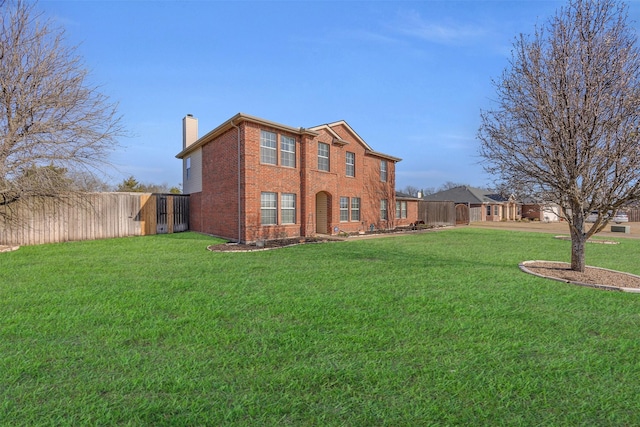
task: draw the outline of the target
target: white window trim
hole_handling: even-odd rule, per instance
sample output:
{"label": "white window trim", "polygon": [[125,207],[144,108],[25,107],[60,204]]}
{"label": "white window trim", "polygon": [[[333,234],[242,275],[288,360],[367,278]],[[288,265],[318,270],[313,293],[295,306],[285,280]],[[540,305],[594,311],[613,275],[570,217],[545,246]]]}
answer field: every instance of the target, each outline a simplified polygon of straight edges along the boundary
{"label": "white window trim", "polygon": [[[318,158],[318,170],[323,171],[329,172],[330,170],[331,165],[330,160],[330,145],[325,143],[319,142],[318,145],[318,154],[317,152]],[[320,167],[320,159],[326,159],[327,168],[325,169]],[[320,154],[320,147],[326,147],[326,151],[327,155],[325,156]]]}
{"label": "white window trim", "polygon": [[380,178],[381,182],[387,182],[388,176],[388,162],[385,160],[381,160],[380,163]]}
{"label": "white window trim", "polygon": [[[358,197],[352,197],[350,203],[350,220],[353,221],[360,221],[361,201],[362,200]],[[353,206],[354,201],[357,201],[357,208],[354,208],[354,204]],[[357,212],[357,218],[354,218],[354,212]]]}
{"label": "white window trim", "polygon": [[[351,152],[346,152],[345,158],[346,168],[346,172],[345,172],[347,177],[355,177],[355,164],[356,158],[355,153]],[[352,157],[352,163],[349,162],[349,155],[353,156]],[[352,172],[350,175],[349,173],[351,167]]]}
{"label": "white window trim", "polygon": [[[349,222],[350,218],[350,214],[349,209],[350,205],[350,201],[349,197],[340,196],[339,201],[340,222]],[[343,219],[343,214],[346,214],[346,219]],[[343,205],[344,204],[342,203],[346,201],[347,202]]]}
{"label": "white window trim", "polygon": [[[261,215],[260,222],[261,226],[270,226],[278,224],[278,202],[277,193],[273,192],[261,192],[261,206],[260,211]],[[274,222],[264,223],[264,219],[267,215],[264,215],[265,210],[271,211],[275,211],[275,217]],[[265,207],[263,197],[265,195],[274,195],[275,206],[269,206]]]}
{"label": "white window trim", "polygon": [[[263,164],[273,165],[277,165],[278,160],[277,145],[277,134],[271,131],[261,130],[260,137],[260,163]],[[263,149],[266,154],[266,150],[272,151],[274,155],[269,154],[269,158],[273,157],[273,162],[267,161],[263,157]],[[268,142],[273,142],[274,146],[273,147],[263,144],[268,141]],[[274,137],[273,141],[270,137],[268,140],[265,137],[267,134],[275,136]]]}
{"label": "white window trim", "polygon": [[[281,204],[280,208],[281,212],[281,224],[296,224],[296,193],[281,193]],[[292,196],[293,206],[285,206],[284,200],[285,196]],[[285,212],[293,212],[293,222],[285,222]]]}
{"label": "white window trim", "polygon": [[[281,157],[280,162],[281,166],[295,168],[296,166],[296,138],[284,135],[280,135],[280,149],[281,153],[280,154]],[[283,160],[283,156],[285,153],[293,155],[293,165],[286,164]],[[285,143],[285,139],[291,140],[292,150],[288,150],[284,148]]]}

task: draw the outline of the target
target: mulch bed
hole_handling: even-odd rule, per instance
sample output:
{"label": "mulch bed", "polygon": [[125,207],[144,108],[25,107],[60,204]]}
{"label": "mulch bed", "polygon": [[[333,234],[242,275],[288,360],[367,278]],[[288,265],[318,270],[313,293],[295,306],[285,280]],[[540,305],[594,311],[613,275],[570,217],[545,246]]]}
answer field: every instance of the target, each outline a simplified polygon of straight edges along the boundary
{"label": "mulch bed", "polygon": [[301,244],[316,243],[322,243],[342,241],[348,237],[368,237],[383,236],[429,231],[435,231],[441,228],[447,227],[425,226],[420,227],[400,227],[390,230],[376,230],[373,232],[368,231],[363,234],[359,233],[350,234],[343,237],[329,237],[325,236],[319,237],[298,237],[282,239],[266,240],[259,245],[255,243],[251,244],[246,244],[230,243],[207,246],[208,251],[219,252],[247,252],[274,249]]}
{"label": "mulch bed", "polygon": [[521,264],[520,266],[523,271],[544,277],[575,284],[595,287],[613,290],[620,290],[623,288],[640,289],[640,276],[635,275],[628,273],[594,267],[587,266],[584,272],[572,271],[569,263],[546,261],[528,261]]}
{"label": "mulch bed", "polygon": [[323,243],[341,241],[341,239],[333,239],[325,237],[298,237],[294,238],[269,240],[264,241],[259,244],[248,244],[228,243],[208,246],[207,249],[214,252],[245,252],[265,250],[281,248],[294,245],[314,243]]}

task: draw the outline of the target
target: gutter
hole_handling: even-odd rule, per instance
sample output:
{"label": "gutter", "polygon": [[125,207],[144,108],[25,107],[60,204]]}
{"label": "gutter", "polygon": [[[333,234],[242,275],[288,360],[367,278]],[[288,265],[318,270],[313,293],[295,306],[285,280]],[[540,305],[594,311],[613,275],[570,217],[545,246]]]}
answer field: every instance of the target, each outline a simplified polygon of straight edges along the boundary
{"label": "gutter", "polygon": [[235,128],[237,132],[237,182],[237,198],[238,220],[238,243],[242,242],[241,241],[241,222],[242,218],[241,211],[242,213],[241,206],[241,157],[240,159],[241,153],[240,130],[238,126],[233,123],[233,117],[230,121],[231,126]]}

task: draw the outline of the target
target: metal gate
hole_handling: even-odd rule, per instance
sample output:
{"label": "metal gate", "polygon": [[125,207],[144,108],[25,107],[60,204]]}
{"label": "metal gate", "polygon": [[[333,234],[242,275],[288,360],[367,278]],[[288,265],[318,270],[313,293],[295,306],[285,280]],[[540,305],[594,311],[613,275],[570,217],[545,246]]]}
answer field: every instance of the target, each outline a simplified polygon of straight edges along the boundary
{"label": "metal gate", "polygon": [[157,215],[156,224],[157,228],[156,233],[159,234],[164,234],[168,233],[168,223],[167,200],[167,196],[159,195],[156,196],[157,210]]}
{"label": "metal gate", "polygon": [[162,234],[186,231],[189,229],[189,197],[182,195],[166,195],[156,194],[156,234]]}
{"label": "metal gate", "polygon": [[173,196],[173,232],[178,232],[187,231],[189,228],[189,196]]}

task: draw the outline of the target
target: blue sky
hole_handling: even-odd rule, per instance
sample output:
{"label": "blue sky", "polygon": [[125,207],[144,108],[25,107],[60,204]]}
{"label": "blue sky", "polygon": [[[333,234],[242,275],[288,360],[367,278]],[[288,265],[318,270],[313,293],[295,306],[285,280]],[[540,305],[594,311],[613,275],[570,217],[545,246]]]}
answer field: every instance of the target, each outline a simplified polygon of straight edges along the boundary
{"label": "blue sky", "polygon": [[[76,44],[92,74],[92,79],[118,106],[131,137],[120,140],[122,148],[113,153],[112,161],[118,166],[111,178],[115,183],[132,174],[141,182],[174,185],[181,183],[181,162],[174,157],[182,148],[181,118],[189,112],[199,119],[200,137],[239,111],[294,127],[309,127],[344,119],[374,150],[402,158],[396,169],[396,189],[437,187],[448,181],[484,187],[492,182],[479,165],[477,134],[481,109],[491,108],[495,90],[491,82],[507,67],[513,40],[520,33],[531,33],[536,23],[544,23],[565,2],[559,1],[283,1],[83,1],[41,0],[37,8],[65,29],[68,43]],[[637,21],[640,6],[632,1],[629,12]]]}

